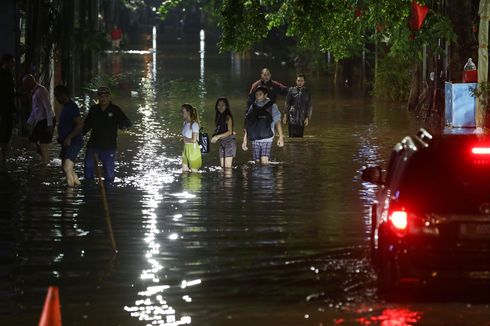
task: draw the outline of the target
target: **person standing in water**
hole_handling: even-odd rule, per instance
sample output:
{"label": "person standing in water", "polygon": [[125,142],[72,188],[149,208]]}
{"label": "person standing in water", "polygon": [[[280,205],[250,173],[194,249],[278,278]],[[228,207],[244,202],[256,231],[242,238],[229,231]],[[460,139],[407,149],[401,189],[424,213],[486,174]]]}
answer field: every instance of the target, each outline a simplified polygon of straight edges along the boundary
{"label": "person standing in water", "polygon": [[234,129],[233,117],[230,108],[229,102],[227,98],[221,97],[217,99],[215,106],[215,122],[216,128],[210,143],[219,142],[219,152],[220,164],[222,168],[232,168],[233,159],[236,155],[236,150],[237,146],[236,137],[234,133]]}
{"label": "person standing in water", "polygon": [[86,147],[84,174],[85,180],[93,180],[95,177],[95,156],[102,163],[104,174],[105,182],[113,182],[115,178],[115,166],[117,143],[118,129],[124,130],[131,127],[132,123],[127,117],[119,106],[113,104],[111,100],[111,93],[108,87],[103,86],[98,88],[97,93],[98,103],[90,108],[88,113],[84,121],[83,134],[90,132],[90,137]]}
{"label": "person standing in water", "polygon": [[68,186],[72,187],[80,184],[79,178],[74,170],[74,163],[83,146],[83,139],[82,135],[83,121],[81,116],[79,107],[77,105],[70,97],[68,87],[61,85],[59,85],[54,88],[54,95],[57,101],[63,106],[59,115],[58,134],[58,142],[60,143],[61,147],[60,157],[62,161],[62,168],[65,173]]}
{"label": "person standing in water", "polygon": [[283,147],[284,143],[281,121],[281,114],[276,104],[271,101],[267,96],[268,92],[267,88],[263,86],[259,86],[256,90],[255,95],[256,100],[247,111],[245,119],[245,127],[242,148],[244,151],[248,151],[247,138],[252,142],[253,158],[254,161],[263,165],[268,165],[271,152],[272,143],[275,135],[275,129],[277,128],[279,138],[277,143],[278,147]]}
{"label": "person standing in water", "polygon": [[288,125],[289,137],[303,137],[304,133],[304,129],[309,123],[312,113],[311,95],[309,91],[305,86],[305,76],[302,74],[298,74],[296,80],[296,86],[290,88],[286,97],[285,106],[285,110],[283,118],[283,123]]}
{"label": "person standing in water", "polygon": [[181,133],[184,144],[184,147],[182,155],[182,172],[197,172],[202,164],[202,158],[200,148],[198,143],[200,126],[199,128],[197,109],[190,104],[184,103],[181,107],[181,111],[184,122]]}
{"label": "person standing in water", "polygon": [[31,126],[32,130],[29,139],[36,151],[40,156],[43,165],[47,165],[49,162],[48,146],[52,141],[55,124],[55,114],[51,104],[49,92],[46,88],[38,83],[33,75],[28,74],[23,79],[23,85],[32,97],[32,110],[27,122]]}

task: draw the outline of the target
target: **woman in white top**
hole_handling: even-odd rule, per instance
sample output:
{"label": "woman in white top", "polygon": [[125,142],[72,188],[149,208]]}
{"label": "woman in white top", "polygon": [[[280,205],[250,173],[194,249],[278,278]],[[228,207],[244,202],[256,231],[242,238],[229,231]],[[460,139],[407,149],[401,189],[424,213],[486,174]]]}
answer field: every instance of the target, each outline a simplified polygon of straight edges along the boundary
{"label": "woman in white top", "polygon": [[184,121],[182,130],[182,134],[184,145],[184,149],[182,155],[182,171],[186,172],[190,171],[195,172],[200,168],[202,164],[202,160],[200,148],[198,143],[199,133],[199,128],[197,110],[191,104],[186,103],[182,105],[181,110]]}

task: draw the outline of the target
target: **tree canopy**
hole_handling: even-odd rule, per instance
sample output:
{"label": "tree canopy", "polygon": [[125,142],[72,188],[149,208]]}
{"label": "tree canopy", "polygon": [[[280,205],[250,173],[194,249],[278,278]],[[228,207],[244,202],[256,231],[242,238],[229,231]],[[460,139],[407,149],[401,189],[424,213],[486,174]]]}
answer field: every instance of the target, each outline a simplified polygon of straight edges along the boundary
{"label": "tree canopy", "polygon": [[411,31],[408,23],[411,12],[412,0],[265,0],[231,0],[213,1],[167,0],[162,3],[159,12],[164,18],[170,9],[191,4],[198,5],[215,16],[222,34],[219,45],[221,50],[235,50],[239,51],[251,48],[266,37],[271,30],[276,29],[283,31],[286,36],[296,41],[299,47],[319,49],[322,53],[330,52],[336,60],[358,56],[366,44],[377,42],[385,43],[389,54],[413,58],[419,58],[423,43],[436,52],[439,46],[438,39],[442,38],[454,41],[454,34],[450,20],[438,12],[437,8],[441,6],[440,1],[416,1],[420,6],[427,5],[431,7],[427,16],[419,31]]}

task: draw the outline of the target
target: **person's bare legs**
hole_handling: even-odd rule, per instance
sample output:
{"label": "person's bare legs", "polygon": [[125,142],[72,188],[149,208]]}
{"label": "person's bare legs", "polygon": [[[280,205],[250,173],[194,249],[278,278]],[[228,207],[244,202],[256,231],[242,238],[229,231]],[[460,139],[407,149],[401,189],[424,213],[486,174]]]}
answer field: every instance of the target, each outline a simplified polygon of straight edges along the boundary
{"label": "person's bare legs", "polygon": [[263,165],[268,165],[269,163],[269,157],[267,156],[261,156],[260,159],[260,164]]}
{"label": "person's bare legs", "polygon": [[40,144],[41,156],[41,158],[44,164],[48,164],[49,162],[48,144]]}
{"label": "person's bare legs", "polygon": [[78,176],[74,170],[73,169],[72,176],[74,181],[74,185],[76,186],[81,185],[81,183],[78,177]]}
{"label": "person's bare legs", "polygon": [[233,167],[233,157],[225,157],[224,160],[224,166],[222,163],[222,165],[225,169],[229,169]]}
{"label": "person's bare legs", "polygon": [[35,151],[40,155],[42,163],[45,165],[49,163],[49,157],[48,148],[48,144],[40,144],[36,143],[34,144],[35,148]]}
{"label": "person's bare legs", "polygon": [[182,164],[182,172],[189,172],[190,170],[187,164]]}
{"label": "person's bare legs", "polygon": [[73,169],[74,165],[74,162],[69,159],[65,159],[63,163],[63,169],[65,173],[68,186],[72,187],[76,185],[80,185],[80,182],[77,175],[76,174]]}

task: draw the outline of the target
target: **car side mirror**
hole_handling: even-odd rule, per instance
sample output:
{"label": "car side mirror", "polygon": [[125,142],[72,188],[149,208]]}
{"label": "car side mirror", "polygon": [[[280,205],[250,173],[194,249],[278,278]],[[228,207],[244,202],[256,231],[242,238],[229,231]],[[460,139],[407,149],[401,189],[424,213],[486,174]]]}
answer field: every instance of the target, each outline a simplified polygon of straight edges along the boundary
{"label": "car side mirror", "polygon": [[385,180],[385,174],[381,167],[379,166],[372,166],[365,168],[362,170],[361,179],[366,182],[369,182],[375,184],[380,185],[384,184]]}

